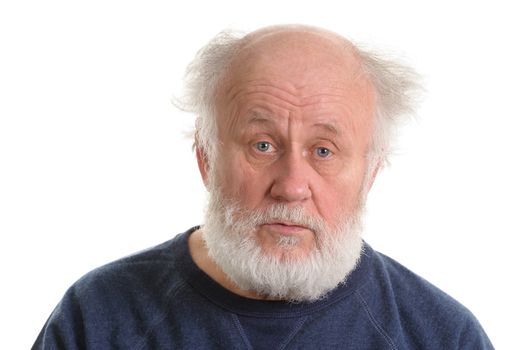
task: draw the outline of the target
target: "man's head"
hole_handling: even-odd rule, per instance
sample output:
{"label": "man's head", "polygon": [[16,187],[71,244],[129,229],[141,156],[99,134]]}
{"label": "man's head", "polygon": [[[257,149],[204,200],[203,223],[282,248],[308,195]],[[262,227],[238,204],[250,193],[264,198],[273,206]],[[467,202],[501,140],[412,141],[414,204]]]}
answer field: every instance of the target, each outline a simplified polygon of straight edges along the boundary
{"label": "man's head", "polygon": [[200,170],[211,196],[203,233],[211,257],[218,265],[240,288],[255,291],[258,295],[295,300],[316,300],[342,282],[357,263],[361,251],[360,218],[367,193],[384,158],[389,144],[388,136],[398,113],[408,111],[410,104],[406,97],[409,88],[415,87],[408,74],[397,74],[401,67],[361,52],[346,39],[325,30],[302,26],[276,26],[262,29],[237,39],[226,35],[219,36],[202,50],[189,70],[191,101],[198,116],[196,138],[197,153]]}

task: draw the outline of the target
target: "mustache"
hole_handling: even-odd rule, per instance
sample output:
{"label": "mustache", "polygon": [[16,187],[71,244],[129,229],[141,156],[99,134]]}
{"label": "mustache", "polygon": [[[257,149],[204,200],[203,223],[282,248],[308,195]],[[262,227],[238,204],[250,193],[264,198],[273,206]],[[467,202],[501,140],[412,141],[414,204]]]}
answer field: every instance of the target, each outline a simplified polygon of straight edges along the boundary
{"label": "mustache", "polygon": [[265,208],[252,210],[242,209],[238,206],[234,206],[232,209],[245,221],[252,226],[256,226],[275,223],[285,223],[289,225],[295,225],[305,227],[314,232],[322,232],[327,229],[327,223],[321,218],[308,213],[304,207],[298,206],[291,207],[281,203],[277,203]]}

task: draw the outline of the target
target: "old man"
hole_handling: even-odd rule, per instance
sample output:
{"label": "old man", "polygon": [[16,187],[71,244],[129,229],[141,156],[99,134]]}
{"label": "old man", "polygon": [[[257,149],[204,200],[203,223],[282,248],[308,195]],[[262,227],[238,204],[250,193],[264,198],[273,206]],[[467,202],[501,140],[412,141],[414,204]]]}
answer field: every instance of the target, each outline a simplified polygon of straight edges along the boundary
{"label": "old man", "polygon": [[193,228],[163,244],[94,270],[74,284],[54,311],[36,341],[34,349],[402,349],[492,349],[492,345],[474,316],[455,300],[385,255],[378,253],[361,239],[363,209],[370,189],[390,150],[391,136],[402,117],[412,111],[412,93],[416,88],[415,75],[410,68],[361,50],[340,35],[318,28],[289,25],[264,28],[246,35],[222,32],[200,51],[187,70],[187,95],[178,102],[181,107],[197,115],[195,141],[197,161],[204,183],[210,194],[204,225]]}

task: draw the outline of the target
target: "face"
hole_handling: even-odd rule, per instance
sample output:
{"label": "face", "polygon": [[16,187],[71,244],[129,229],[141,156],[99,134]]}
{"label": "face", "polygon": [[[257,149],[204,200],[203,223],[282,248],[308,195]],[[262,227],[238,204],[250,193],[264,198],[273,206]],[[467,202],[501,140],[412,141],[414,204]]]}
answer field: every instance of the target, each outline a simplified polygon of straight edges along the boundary
{"label": "face", "polygon": [[[237,57],[233,64],[234,68],[218,99],[218,133],[217,158],[213,168],[216,183],[225,199],[232,200],[248,211],[263,210],[277,204],[291,208],[300,207],[310,216],[321,219],[332,229],[336,229],[342,218],[351,216],[359,207],[366,184],[368,146],[371,138],[374,97],[369,81],[359,74],[360,70],[356,61],[349,52],[343,52],[340,45],[314,34],[306,37],[289,35],[266,36],[254,42]],[[260,224],[253,235],[264,254],[302,260],[319,247],[316,233],[311,227],[287,220],[280,219]],[[288,241],[295,245],[281,244]],[[204,177],[209,176],[204,169]]]}

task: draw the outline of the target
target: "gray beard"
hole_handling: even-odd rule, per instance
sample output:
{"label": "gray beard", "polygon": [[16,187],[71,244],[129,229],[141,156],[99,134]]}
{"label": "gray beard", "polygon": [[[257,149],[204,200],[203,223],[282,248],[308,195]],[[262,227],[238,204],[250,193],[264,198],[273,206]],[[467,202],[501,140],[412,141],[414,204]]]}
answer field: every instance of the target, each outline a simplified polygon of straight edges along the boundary
{"label": "gray beard", "polygon": [[[354,215],[340,219],[336,229],[330,230],[324,220],[310,216],[301,206],[292,207],[282,204],[276,204],[262,210],[247,210],[232,201],[225,200],[218,189],[212,189],[210,193],[210,197],[203,229],[203,236],[211,258],[231,280],[242,290],[254,292],[264,298],[286,300],[294,302],[305,301],[311,302],[323,298],[329,292],[345,281],[347,276],[354,270],[359,260],[363,245],[361,237],[362,229],[362,205],[355,211]],[[286,236],[280,237],[275,243],[285,252],[279,256],[264,252],[260,246],[255,235],[259,225],[277,221],[290,222],[307,227],[315,234],[316,247],[305,256],[299,257],[294,254],[294,249],[300,238]]]}

